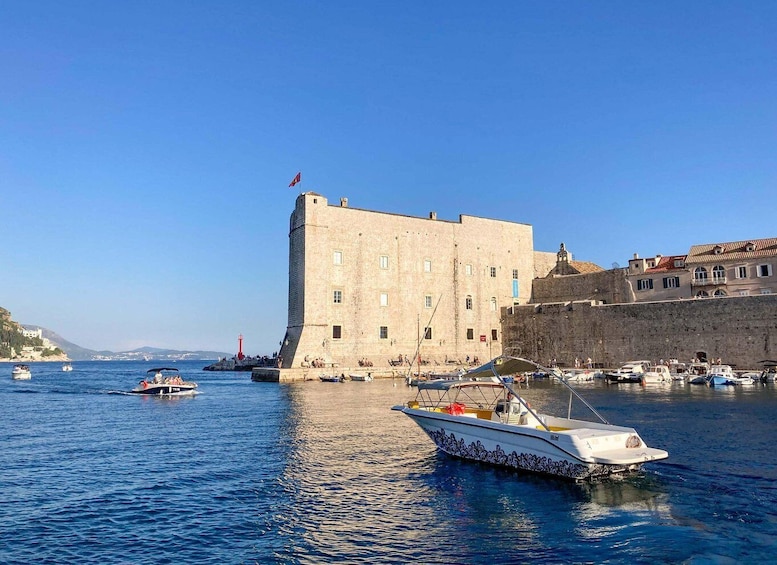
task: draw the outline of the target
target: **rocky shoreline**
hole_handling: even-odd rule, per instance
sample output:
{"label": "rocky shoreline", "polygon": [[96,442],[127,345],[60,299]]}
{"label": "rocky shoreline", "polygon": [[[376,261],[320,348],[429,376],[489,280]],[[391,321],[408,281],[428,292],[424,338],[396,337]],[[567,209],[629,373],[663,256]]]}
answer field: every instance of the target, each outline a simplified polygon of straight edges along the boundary
{"label": "rocky shoreline", "polygon": [[18,355],[13,358],[0,358],[0,362],[24,363],[43,362],[56,362],[60,363],[65,362],[70,362],[71,360],[65,353],[60,355],[51,355],[45,357],[41,355],[24,355],[20,356]]}

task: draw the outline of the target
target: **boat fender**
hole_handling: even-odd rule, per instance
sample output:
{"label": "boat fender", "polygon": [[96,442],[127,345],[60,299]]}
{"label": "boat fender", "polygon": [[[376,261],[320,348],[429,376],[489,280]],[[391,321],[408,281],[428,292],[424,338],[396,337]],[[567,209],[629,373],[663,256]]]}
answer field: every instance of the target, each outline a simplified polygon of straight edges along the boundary
{"label": "boat fender", "polygon": [[141,380],[139,384],[141,385],[143,389],[146,389],[148,387],[148,383],[144,380]]}

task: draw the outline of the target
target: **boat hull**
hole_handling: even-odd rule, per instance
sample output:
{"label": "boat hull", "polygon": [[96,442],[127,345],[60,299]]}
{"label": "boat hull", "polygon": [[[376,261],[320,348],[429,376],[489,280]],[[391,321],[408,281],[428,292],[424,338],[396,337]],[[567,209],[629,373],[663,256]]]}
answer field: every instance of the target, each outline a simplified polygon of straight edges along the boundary
{"label": "boat hull", "polygon": [[157,385],[153,384],[149,384],[145,389],[141,386],[129,392],[132,394],[155,396],[183,396],[196,394],[196,385],[177,385],[163,384]]}
{"label": "boat hull", "polygon": [[[584,453],[586,443],[596,443],[597,440],[586,440],[571,434],[527,426],[518,426],[474,418],[460,417],[404,407],[397,407],[420,426],[440,450],[455,457],[578,481],[591,480],[633,473],[639,471],[643,463],[667,458],[666,451],[645,447],[632,428],[613,428],[619,440],[628,437],[636,437],[641,447],[634,449],[611,449],[598,454]],[[577,430],[583,435],[586,430]]]}

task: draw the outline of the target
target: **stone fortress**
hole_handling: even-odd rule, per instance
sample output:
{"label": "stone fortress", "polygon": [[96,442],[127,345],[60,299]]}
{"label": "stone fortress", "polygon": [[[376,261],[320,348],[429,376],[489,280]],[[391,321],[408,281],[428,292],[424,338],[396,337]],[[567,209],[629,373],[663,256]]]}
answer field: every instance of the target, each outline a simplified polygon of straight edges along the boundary
{"label": "stone fortress", "polygon": [[434,213],[419,217],[353,208],[344,197],[334,205],[319,193],[300,193],[290,219],[288,325],[280,348],[281,370],[259,376],[259,380],[291,380],[314,377],[323,371],[366,371],[396,373],[421,360],[421,371],[441,372],[506,353],[569,366],[578,358],[592,358],[599,366],[614,367],[632,358],[689,360],[698,356],[720,357],[739,368],[757,368],[760,360],[777,358],[777,284],[771,266],[777,258],[777,239],[694,246],[687,255],[641,259],[635,255],[628,268],[605,270],[591,263],[574,261],[563,243],[557,253],[534,251],[532,225],[461,215],[457,221],[439,220]]}

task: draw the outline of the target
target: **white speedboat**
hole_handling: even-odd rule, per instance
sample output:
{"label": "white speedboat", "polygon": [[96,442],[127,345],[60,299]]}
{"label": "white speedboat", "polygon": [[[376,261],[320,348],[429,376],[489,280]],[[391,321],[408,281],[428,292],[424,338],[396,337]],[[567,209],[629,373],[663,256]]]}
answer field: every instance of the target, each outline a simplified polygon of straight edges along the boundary
{"label": "white speedboat", "polygon": [[18,364],[13,367],[12,372],[12,378],[16,380],[27,380],[31,379],[31,373],[29,365]]}
{"label": "white speedboat", "polygon": [[[417,423],[443,452],[458,457],[576,480],[591,480],[634,473],[645,463],[665,459],[669,454],[664,450],[648,447],[633,428],[610,424],[558,374],[558,380],[570,394],[567,415],[556,416],[546,412],[540,407],[533,407],[518,386],[505,382],[505,376],[543,369],[529,360],[502,356],[467,374],[474,378],[497,377],[493,380],[419,382],[417,397],[405,405],[397,405],[392,408],[405,414]],[[578,401],[594,421],[571,418],[572,399]]]}
{"label": "white speedboat", "polygon": [[140,381],[138,385],[130,392],[134,394],[157,396],[184,396],[196,394],[197,383],[184,381],[180,375],[178,369],[170,367],[168,368],[157,368],[148,370],[146,378]]}
{"label": "white speedboat", "polygon": [[642,374],[642,384],[654,384],[669,383],[673,381],[673,378],[667,365],[657,365],[647,368],[649,369]]}
{"label": "white speedboat", "polygon": [[649,366],[651,362],[643,360],[638,361],[630,361],[621,366],[617,371],[606,373],[607,382],[612,383],[641,383],[643,375]]}
{"label": "white speedboat", "polygon": [[73,370],[73,368],[71,364],[69,363],[64,363],[62,367],[62,371],[67,372],[69,372]]}
{"label": "white speedboat", "polygon": [[369,372],[367,375],[357,374],[350,374],[349,377],[351,381],[362,382],[369,382],[373,381],[373,377]]}

